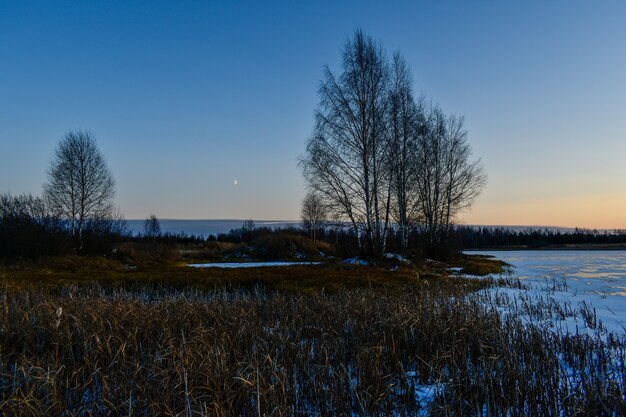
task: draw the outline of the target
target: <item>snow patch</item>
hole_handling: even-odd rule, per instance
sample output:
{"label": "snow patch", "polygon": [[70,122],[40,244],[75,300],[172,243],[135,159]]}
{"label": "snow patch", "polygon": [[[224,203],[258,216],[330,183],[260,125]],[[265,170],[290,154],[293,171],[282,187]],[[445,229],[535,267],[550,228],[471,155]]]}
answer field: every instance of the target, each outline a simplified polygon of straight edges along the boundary
{"label": "snow patch", "polygon": [[396,260],[405,264],[411,263],[410,262],[408,259],[401,255],[396,253],[386,253],[385,252],[384,257],[388,259]]}
{"label": "snow patch", "polygon": [[365,260],[363,260],[357,257],[352,257],[354,258],[349,258],[344,260],[343,262],[347,264],[356,265],[366,266],[369,265],[369,262]]}

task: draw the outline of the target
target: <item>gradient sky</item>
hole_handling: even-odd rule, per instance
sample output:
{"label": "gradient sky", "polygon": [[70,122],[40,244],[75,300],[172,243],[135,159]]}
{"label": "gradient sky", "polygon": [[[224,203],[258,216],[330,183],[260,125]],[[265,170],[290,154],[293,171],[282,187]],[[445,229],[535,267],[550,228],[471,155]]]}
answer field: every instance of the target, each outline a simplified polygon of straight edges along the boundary
{"label": "gradient sky", "polygon": [[357,26],[376,38],[390,51],[400,50],[412,67],[417,91],[428,95],[447,112],[464,115],[475,155],[481,157],[488,176],[488,187],[462,221],[475,224],[548,225],[626,229],[626,1],[536,1],[286,2],[186,2],[182,1],[22,2],[0,0],[0,192],[40,194],[54,146],[68,130],[87,129],[93,132],[117,181],[116,203],[127,218],[143,218],[153,212],[162,218],[222,218],[297,219],[304,188],[297,161],[311,132],[323,64],[339,71],[340,49]]}

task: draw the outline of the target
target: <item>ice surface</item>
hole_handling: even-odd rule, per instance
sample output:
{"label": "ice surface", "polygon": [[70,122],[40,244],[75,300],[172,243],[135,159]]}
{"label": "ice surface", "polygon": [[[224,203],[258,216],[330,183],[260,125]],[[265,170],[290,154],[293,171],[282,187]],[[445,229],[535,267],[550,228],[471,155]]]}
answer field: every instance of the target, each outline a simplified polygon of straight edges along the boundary
{"label": "ice surface", "polygon": [[582,331],[590,331],[589,321],[600,323],[605,330],[626,337],[626,251],[599,250],[595,251],[545,251],[523,251],[465,252],[469,254],[482,254],[491,255],[513,265],[513,277],[517,277],[526,288],[522,290],[511,288],[499,288],[490,290],[510,298],[522,298],[529,302],[540,303],[557,303],[565,310],[574,313],[565,317],[554,318],[546,324],[559,331],[574,333]]}

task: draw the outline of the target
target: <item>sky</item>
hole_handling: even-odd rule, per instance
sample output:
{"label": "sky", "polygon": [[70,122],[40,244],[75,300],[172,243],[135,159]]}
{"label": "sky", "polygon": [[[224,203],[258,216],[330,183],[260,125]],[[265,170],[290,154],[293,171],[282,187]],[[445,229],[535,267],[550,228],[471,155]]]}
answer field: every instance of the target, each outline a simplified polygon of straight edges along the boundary
{"label": "sky", "polygon": [[416,91],[428,96],[449,114],[464,115],[474,156],[480,157],[489,180],[482,194],[460,220],[468,224],[576,226],[594,228],[626,228],[626,1],[457,1],[341,1],[228,2],[196,1],[18,2],[0,0],[0,192],[40,194],[55,146],[67,131],[81,129],[92,131],[117,181],[115,203],[125,217],[142,219],[153,213],[162,218],[195,219],[297,219],[305,187],[297,162],[312,131],[320,81],[324,65],[339,73],[341,48],[357,27],[379,40],[389,52],[401,51],[412,69]]}

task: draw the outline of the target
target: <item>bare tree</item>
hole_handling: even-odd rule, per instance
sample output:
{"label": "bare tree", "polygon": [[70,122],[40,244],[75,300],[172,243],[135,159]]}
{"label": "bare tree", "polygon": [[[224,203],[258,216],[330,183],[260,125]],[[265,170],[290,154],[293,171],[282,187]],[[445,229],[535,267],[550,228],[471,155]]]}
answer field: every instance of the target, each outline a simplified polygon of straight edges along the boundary
{"label": "bare tree", "polygon": [[[412,227],[420,225],[427,229],[430,247],[435,246],[447,235],[458,213],[470,206],[484,185],[485,179],[479,160],[473,161],[462,118],[448,117],[436,106],[426,110],[423,98],[416,102],[413,96],[411,71],[398,52],[389,65],[383,48],[360,31],[356,31],[354,36],[346,43],[343,53],[343,71],[338,77],[326,67],[319,91],[320,100],[317,108],[314,132],[307,144],[306,154],[300,161],[308,188],[318,196],[332,218],[351,224],[361,249],[372,254],[379,254],[385,251],[386,235],[392,219],[400,229],[402,249],[407,251],[409,231]],[[365,238],[366,247],[362,246],[361,238]]]}
{"label": "bare tree", "polygon": [[161,230],[160,223],[156,215],[152,214],[144,221],[144,236],[153,239],[153,240],[161,235]]}
{"label": "bare tree", "polygon": [[301,161],[304,175],[311,190],[317,193],[334,216],[350,222],[357,236],[365,235],[367,245],[365,249],[371,253],[380,253],[384,248],[384,239],[388,225],[388,217],[383,213],[389,192],[385,166],[387,143],[386,113],[388,96],[389,72],[384,49],[360,31],[356,31],[353,38],[346,43],[343,53],[343,71],[338,78],[327,67],[319,91],[320,100],[316,114],[314,133],[307,146],[307,154]]}
{"label": "bare tree", "polygon": [[66,134],[57,147],[48,174],[48,181],[44,186],[44,193],[51,205],[69,224],[74,244],[75,251],[80,252],[83,247],[83,234],[87,221],[91,218],[105,218],[111,213],[115,182],[103,156],[97,146],[93,136],[90,132],[79,131]]}
{"label": "bare tree", "polygon": [[393,58],[391,69],[391,78],[392,78],[388,110],[389,147],[387,165],[389,171],[390,187],[392,199],[389,205],[391,214],[400,232],[401,244],[403,251],[408,250],[408,239],[410,227],[418,221],[418,212],[419,194],[415,186],[417,179],[416,155],[417,139],[418,135],[424,131],[426,123],[422,98],[417,104],[413,96],[412,79],[410,71],[405,61],[397,52]]}
{"label": "bare tree", "polygon": [[241,228],[242,232],[251,232],[255,230],[256,226],[256,225],[253,219],[246,219],[248,220],[244,220],[244,221]]}
{"label": "bare tree", "polygon": [[436,106],[431,112],[429,119],[428,128],[418,135],[416,154],[417,179],[416,183],[419,195],[420,213],[431,247],[440,243],[449,233],[456,216],[463,210],[469,208],[486,183],[486,178],[479,159],[471,160],[471,149],[467,141],[467,132],[463,127],[463,118],[452,116],[448,117]]}
{"label": "bare tree", "polygon": [[303,223],[303,227],[309,234],[310,238],[314,241],[316,240],[317,231],[326,223],[328,217],[327,214],[327,210],[321,198],[316,194],[310,191],[305,197],[302,202],[301,217]]}
{"label": "bare tree", "polygon": [[456,215],[460,212],[469,208],[485,186],[487,178],[484,173],[480,159],[472,160],[472,151],[467,139],[467,132],[463,126],[465,120],[461,117],[450,116],[447,122],[447,142],[446,177],[444,193],[444,202],[445,212],[443,216],[446,233],[449,233]]}

